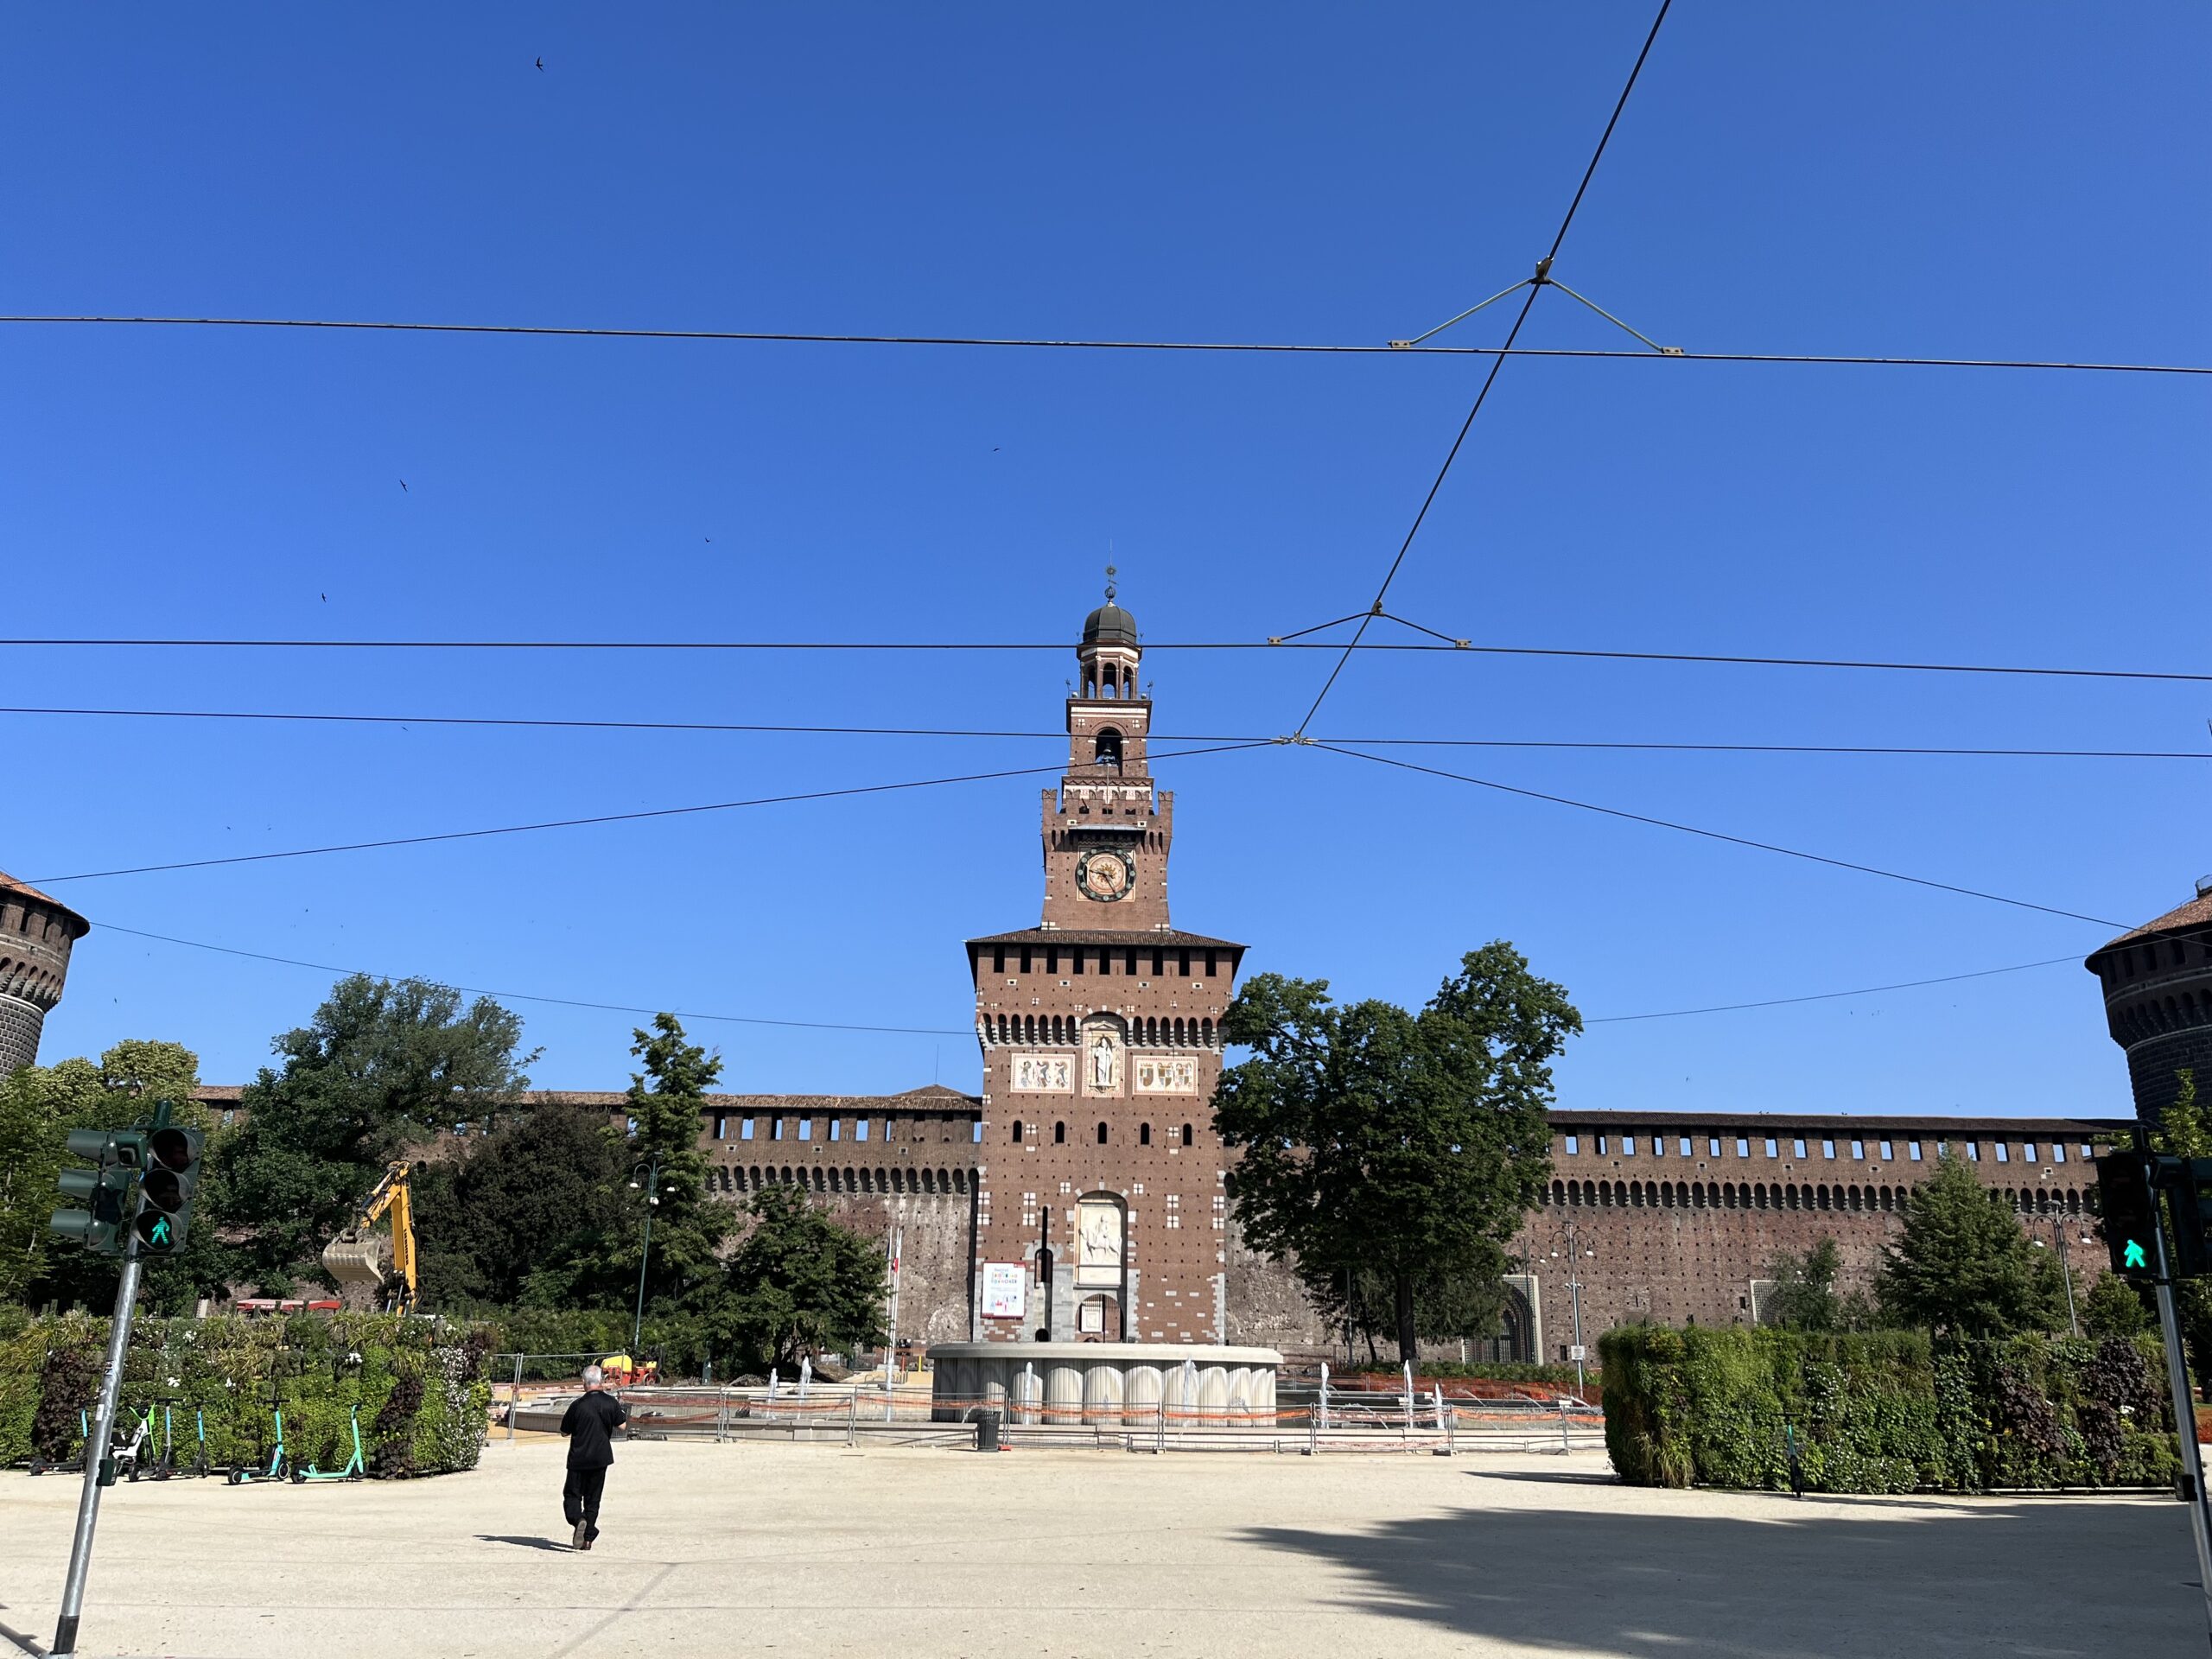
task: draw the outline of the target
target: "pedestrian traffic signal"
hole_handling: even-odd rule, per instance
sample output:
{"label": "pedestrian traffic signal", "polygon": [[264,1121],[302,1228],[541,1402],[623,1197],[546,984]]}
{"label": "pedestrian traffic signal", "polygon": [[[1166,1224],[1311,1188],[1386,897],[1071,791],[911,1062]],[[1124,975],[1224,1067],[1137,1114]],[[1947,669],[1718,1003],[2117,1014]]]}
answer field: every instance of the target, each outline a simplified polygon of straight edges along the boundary
{"label": "pedestrian traffic signal", "polygon": [[148,1160],[140,1185],[142,1201],[133,1224],[143,1250],[153,1255],[173,1255],[184,1247],[205,1140],[199,1131],[166,1126],[153,1130],[148,1137]]}
{"label": "pedestrian traffic signal", "polygon": [[99,1254],[120,1254],[119,1235],[128,1216],[130,1189],[137,1180],[146,1161],[149,1136],[143,1130],[69,1130],[66,1143],[69,1156],[94,1160],[94,1169],[65,1169],[57,1175],[57,1185],[63,1196],[84,1203],[85,1209],[56,1208],[49,1219],[49,1230],[59,1236],[75,1240]]}
{"label": "pedestrian traffic signal", "polygon": [[2174,1279],[2193,1279],[2212,1275],[2212,1236],[2208,1236],[2208,1204],[2212,1202],[2212,1160],[2161,1157],[2152,1177],[2155,1185],[2166,1192],[2171,1241],[2169,1273]]}
{"label": "pedestrian traffic signal", "polygon": [[2095,1160],[2101,1213],[2113,1271],[2133,1278],[2155,1278],[2160,1255],[2155,1231],[2158,1224],[2158,1208],[2152,1179],[2156,1159],[2148,1153],[2129,1151],[2109,1154]]}

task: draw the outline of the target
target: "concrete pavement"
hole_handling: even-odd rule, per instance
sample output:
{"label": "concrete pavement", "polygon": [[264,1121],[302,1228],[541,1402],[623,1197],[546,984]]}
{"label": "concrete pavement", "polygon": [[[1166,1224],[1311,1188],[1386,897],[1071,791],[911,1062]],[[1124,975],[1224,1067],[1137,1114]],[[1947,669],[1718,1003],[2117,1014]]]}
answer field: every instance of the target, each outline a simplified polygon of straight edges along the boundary
{"label": "concrete pavement", "polygon": [[[477,1472],[419,1482],[230,1489],[213,1480],[117,1487],[107,1497],[85,1621],[86,1652],[219,1659],[559,1659],[654,1655],[1052,1656],[1058,1659],[1132,1656],[1727,1656],[1731,1659],[1914,1659],[1959,1655],[2179,1656],[2206,1651],[2185,1510],[2153,1498],[1815,1499],[1622,1489],[1599,1458],[1290,1457],[1023,1451],[994,1457],[925,1448],[639,1443],[620,1446],[595,1551],[570,1554],[558,1510],[562,1446],[494,1441]],[[0,1473],[0,1627],[39,1646],[50,1637],[78,1483]]]}

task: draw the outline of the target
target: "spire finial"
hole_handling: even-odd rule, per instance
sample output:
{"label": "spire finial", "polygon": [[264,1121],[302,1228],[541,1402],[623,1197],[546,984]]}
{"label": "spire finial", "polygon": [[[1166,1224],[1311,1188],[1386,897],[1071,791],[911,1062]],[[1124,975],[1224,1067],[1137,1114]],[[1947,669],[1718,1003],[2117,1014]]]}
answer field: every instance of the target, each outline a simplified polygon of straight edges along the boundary
{"label": "spire finial", "polygon": [[1116,582],[1117,570],[1115,564],[1109,563],[1105,568],[1107,581],[1105,590],[1105,596],[1109,604],[1116,598]]}

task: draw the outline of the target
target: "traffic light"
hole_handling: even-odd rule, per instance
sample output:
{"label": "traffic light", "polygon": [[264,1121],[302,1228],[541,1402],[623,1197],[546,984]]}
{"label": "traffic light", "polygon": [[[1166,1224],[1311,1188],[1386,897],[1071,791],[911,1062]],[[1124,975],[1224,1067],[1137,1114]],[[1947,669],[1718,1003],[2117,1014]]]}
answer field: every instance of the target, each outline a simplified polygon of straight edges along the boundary
{"label": "traffic light", "polygon": [[2145,1153],[2129,1151],[2108,1154],[2095,1160],[2101,1211],[2113,1272],[2144,1280],[2155,1278],[2160,1258],[2155,1233],[2158,1224],[2158,1205],[2153,1185],[2154,1156]]}
{"label": "traffic light", "polygon": [[153,1130],[148,1137],[147,1162],[140,1184],[142,1200],[133,1224],[143,1252],[157,1256],[179,1253],[185,1243],[205,1141],[200,1131],[166,1126]]}
{"label": "traffic light", "polygon": [[95,1169],[66,1169],[58,1173],[57,1185],[63,1196],[83,1202],[85,1209],[57,1208],[49,1219],[49,1230],[59,1236],[77,1240],[98,1254],[120,1254],[119,1234],[128,1217],[130,1193],[146,1162],[149,1136],[143,1130],[69,1130],[66,1145],[69,1156],[94,1160]]}
{"label": "traffic light", "polygon": [[2154,1184],[2166,1192],[2171,1243],[2170,1273],[2174,1279],[2195,1279],[2212,1274],[2212,1237],[2208,1237],[2207,1221],[2208,1203],[2212,1203],[2212,1160],[2161,1157],[2153,1175]]}

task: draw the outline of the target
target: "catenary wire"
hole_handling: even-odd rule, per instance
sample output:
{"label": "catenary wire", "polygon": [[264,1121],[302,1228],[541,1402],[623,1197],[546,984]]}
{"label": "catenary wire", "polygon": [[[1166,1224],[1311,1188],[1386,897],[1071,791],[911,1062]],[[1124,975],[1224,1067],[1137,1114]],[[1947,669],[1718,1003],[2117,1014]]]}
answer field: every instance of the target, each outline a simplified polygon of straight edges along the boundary
{"label": "catenary wire", "polygon": [[[1844,990],[1681,1009],[1585,1017],[1585,1026],[1665,1020],[1754,1010],[1869,995],[1991,977],[2080,962],[2079,956],[2069,955],[1992,969]],[[99,920],[94,925],[104,931],[232,957],[347,976],[365,973],[375,979],[404,977],[230,947]],[[767,1027],[889,1034],[972,1036],[971,1029],[842,1024],[669,1009],[680,1019]],[[664,1010],[638,1005],[616,1004],[454,984],[449,988],[472,995],[558,1006],[649,1016]]]}
{"label": "catenary wire", "polygon": [[2125,931],[2129,925],[2077,912],[1768,842],[1624,810],[1348,747],[1314,742],[1308,746],[1335,753],[1520,797],[1897,881]]}
{"label": "catenary wire", "polygon": [[1536,279],[1529,286],[1497,356],[1492,359],[1473,401],[1376,594],[1370,611],[1360,617],[1357,628],[1295,729],[1303,735],[1344,671],[1376,613],[1381,613],[1386,597],[1502,369],[1529,315],[1612,136],[1671,6],[1671,0],[1662,0],[1649,29],[1544,258],[1536,265]]}
{"label": "catenary wire", "polygon": [[[453,984],[448,988],[471,995],[594,1010],[651,1016],[665,1010],[684,1020],[804,1029],[893,1034],[972,1036],[973,1030],[867,1025],[788,1020],[623,1005]],[[391,979],[404,976],[379,974],[188,939],[102,920],[94,924],[102,931],[238,957],[348,976],[365,973],[372,978]]]}
{"label": "catenary wire", "polygon": [[[334,844],[32,878],[35,885],[48,886],[118,876],[162,873],[486,838],[544,830],[670,818],[769,805],[880,794],[973,782],[1065,772],[1064,764],[1005,769],[929,779],[841,787],[713,803]],[[1261,743],[1232,743],[1173,752],[1158,758],[1174,759],[1268,747]]]}
{"label": "catenary wire", "polygon": [[2003,976],[2065,963],[2079,964],[2082,959],[2079,955],[2069,955],[1992,969],[1833,992],[1804,995],[1729,1004],[1630,1014],[1585,1017],[1585,1025],[1637,1022],[1767,1008],[1854,997]]}
{"label": "catenary wire", "polygon": [[[1068,652],[1067,642],[802,641],[399,639],[362,639],[48,636],[0,639],[0,647],[41,648],[650,652]],[[1940,662],[1429,643],[1393,640],[1362,642],[1351,648],[1363,652],[1480,655],[1717,665],[2073,678],[2212,684],[2212,672]],[[1279,641],[1147,641],[1147,652],[1342,652],[1344,643],[1285,639]]]}
{"label": "catenary wire", "polygon": [[1353,343],[1162,340],[637,328],[344,319],[56,314],[0,315],[0,325],[85,325],[556,337],[647,340],[934,346],[1123,352],[1363,356],[1488,357],[1841,366],[1913,367],[2212,376],[2212,365],[2011,358],[1967,358],[1919,355],[1681,351],[1664,353],[1624,349],[1459,346],[1440,346]]}
{"label": "catenary wire", "polygon": [[[303,712],[0,706],[0,715],[442,727],[752,734],[842,735],[1036,741],[1065,739],[1062,730],[890,727]],[[2212,751],[2150,751],[1980,746],[1744,743],[1700,741],[1356,736],[1317,738],[1317,742],[1382,747],[1450,747],[1580,751],[1990,758],[2212,760]],[[1249,734],[1155,733],[1149,735],[1156,742],[1266,744],[1273,738]]]}

